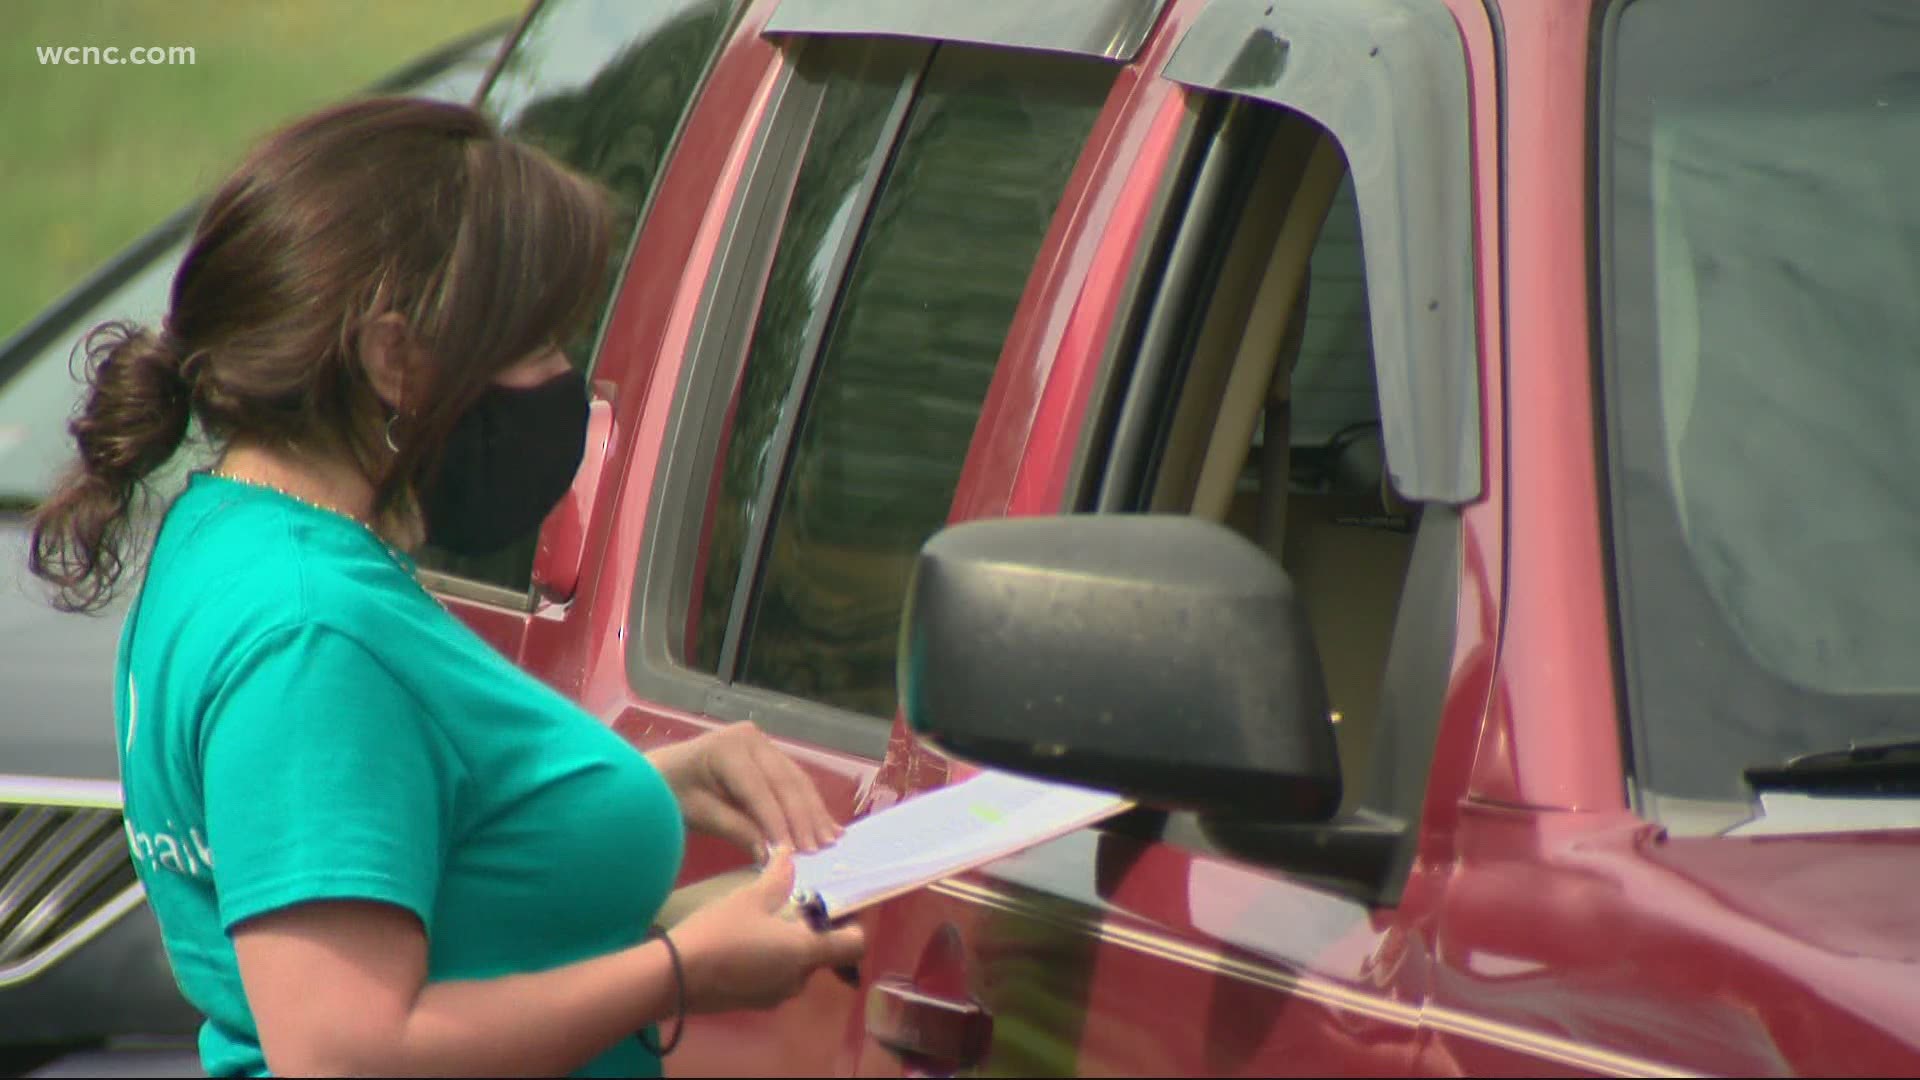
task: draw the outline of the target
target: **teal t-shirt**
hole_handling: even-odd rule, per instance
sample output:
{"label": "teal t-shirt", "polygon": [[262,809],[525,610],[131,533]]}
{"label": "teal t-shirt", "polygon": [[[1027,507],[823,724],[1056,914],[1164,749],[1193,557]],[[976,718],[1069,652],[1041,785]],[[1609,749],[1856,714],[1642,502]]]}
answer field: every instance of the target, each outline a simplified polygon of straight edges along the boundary
{"label": "teal t-shirt", "polygon": [[[640,753],[567,699],[510,663],[421,589],[404,561],[358,523],[267,490],[200,473],[168,511],[119,651],[116,712],[129,843],[184,996],[207,1017],[199,1039],[204,1067],[213,1075],[264,1074],[266,1068],[228,934],[236,923],[302,902],[332,899],[380,900],[412,911],[427,930],[430,981],[472,979],[545,970],[640,942],[675,881],[683,851],[682,820],[670,788]],[[635,1036],[596,1059],[580,1075],[658,1075],[660,1065]]]}

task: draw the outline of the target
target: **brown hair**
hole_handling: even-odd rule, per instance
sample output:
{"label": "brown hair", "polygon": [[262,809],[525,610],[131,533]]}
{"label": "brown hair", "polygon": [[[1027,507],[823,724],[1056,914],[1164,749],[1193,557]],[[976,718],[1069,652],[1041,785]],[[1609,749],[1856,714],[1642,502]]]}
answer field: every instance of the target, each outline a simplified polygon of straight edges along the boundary
{"label": "brown hair", "polygon": [[[83,342],[90,391],[70,427],[79,455],[34,518],[29,568],[58,589],[54,604],[66,610],[94,610],[108,603],[124,567],[130,511],[146,477],[175,454],[193,418],[216,446],[244,440],[279,449],[344,455],[374,481],[374,519],[384,521],[412,504],[414,486],[433,469],[455,420],[505,368],[572,333],[594,308],[609,258],[611,219],[604,191],[535,149],[503,137],[483,115],[465,106],[402,98],[377,98],[334,107],[294,122],[261,142],[211,198],[174,279],[168,313],[157,331],[117,321],[95,329]],[[398,452],[386,447],[389,410],[374,392],[356,347],[362,325],[385,312],[400,314],[426,360],[406,373],[408,413],[394,431]]]}

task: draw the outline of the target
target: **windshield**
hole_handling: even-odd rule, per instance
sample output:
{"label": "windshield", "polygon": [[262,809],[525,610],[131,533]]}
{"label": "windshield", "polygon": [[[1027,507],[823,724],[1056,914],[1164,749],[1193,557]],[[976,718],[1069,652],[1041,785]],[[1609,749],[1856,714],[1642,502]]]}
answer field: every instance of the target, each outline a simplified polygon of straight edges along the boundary
{"label": "windshield", "polygon": [[1712,799],[1745,798],[1741,769],[1808,751],[1920,731],[1920,261],[1920,5],[1898,0],[1638,0],[1622,10],[1611,42],[1602,151],[1606,253],[1605,368],[1619,609],[1638,783],[1658,795]]}

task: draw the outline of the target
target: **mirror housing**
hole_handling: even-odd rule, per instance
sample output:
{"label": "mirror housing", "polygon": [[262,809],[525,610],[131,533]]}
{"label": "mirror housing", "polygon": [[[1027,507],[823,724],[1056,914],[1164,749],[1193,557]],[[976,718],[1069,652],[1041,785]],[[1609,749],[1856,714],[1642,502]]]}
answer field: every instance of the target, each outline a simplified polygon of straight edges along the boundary
{"label": "mirror housing", "polygon": [[600,385],[595,385],[589,405],[588,431],[582,461],[567,492],[543,522],[539,531],[531,576],[532,584],[540,599],[550,604],[565,604],[573,598],[585,563],[588,526],[610,454],[613,432],[613,417],[610,399]]}
{"label": "mirror housing", "polygon": [[1259,548],[1223,526],[1186,516],[1071,515],[971,522],[944,530],[927,542],[917,559],[903,622],[898,676],[906,719],[913,732],[955,756],[1009,771],[1126,794],[1148,805],[1271,821],[1319,821],[1332,816],[1341,801],[1340,773],[1324,681],[1306,613],[1285,573]]}

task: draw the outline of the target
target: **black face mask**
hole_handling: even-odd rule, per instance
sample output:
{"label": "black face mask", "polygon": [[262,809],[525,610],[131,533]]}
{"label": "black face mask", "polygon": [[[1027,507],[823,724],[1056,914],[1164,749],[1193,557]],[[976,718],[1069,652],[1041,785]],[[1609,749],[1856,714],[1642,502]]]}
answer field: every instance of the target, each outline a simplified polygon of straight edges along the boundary
{"label": "black face mask", "polygon": [[589,415],[588,392],[584,376],[572,370],[528,389],[493,385],[458,419],[449,436],[437,475],[421,494],[427,543],[458,555],[473,556],[493,552],[531,534],[567,493],[584,455]]}

